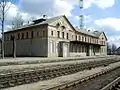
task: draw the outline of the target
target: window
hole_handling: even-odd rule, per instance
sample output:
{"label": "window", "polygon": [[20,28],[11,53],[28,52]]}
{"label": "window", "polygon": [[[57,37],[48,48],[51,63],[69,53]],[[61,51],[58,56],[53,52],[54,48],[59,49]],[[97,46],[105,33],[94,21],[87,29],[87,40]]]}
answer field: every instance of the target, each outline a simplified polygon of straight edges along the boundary
{"label": "window", "polygon": [[69,39],[69,36],[67,32],[67,39]]}
{"label": "window", "polygon": [[13,40],[13,35],[11,35],[10,40]]}
{"label": "window", "polygon": [[63,31],[65,28],[65,26],[61,26],[62,28]]}
{"label": "window", "polygon": [[26,38],[28,38],[28,32],[26,32]]}
{"label": "window", "polygon": [[77,34],[76,36],[76,41],[77,39]]}
{"label": "window", "polygon": [[24,33],[22,33],[22,39],[24,39]]}
{"label": "window", "polygon": [[60,25],[58,22],[56,25],[57,29]]}
{"label": "window", "polygon": [[84,41],[84,37],[82,35],[82,41]]}
{"label": "window", "polygon": [[96,44],[98,44],[98,39],[96,39]]}
{"label": "window", "polygon": [[20,33],[18,33],[18,39],[20,39]]}
{"label": "window", "polygon": [[64,32],[62,32],[62,38],[64,38]]}
{"label": "window", "polygon": [[92,40],[90,37],[90,42],[91,44]]}
{"label": "window", "polygon": [[81,37],[79,35],[79,40],[81,40]]}
{"label": "window", "polygon": [[88,36],[88,44],[90,42],[90,38]]}
{"label": "window", "polygon": [[45,31],[43,31],[43,36],[45,36]]}
{"label": "window", "polygon": [[35,37],[34,36],[34,32],[32,30],[31,34],[31,38]]}
{"label": "window", "polygon": [[85,38],[85,43],[86,41],[86,36]]}
{"label": "window", "polygon": [[53,36],[53,31],[51,31],[51,35]]}
{"label": "window", "polygon": [[57,31],[57,37],[60,38],[60,31]]}

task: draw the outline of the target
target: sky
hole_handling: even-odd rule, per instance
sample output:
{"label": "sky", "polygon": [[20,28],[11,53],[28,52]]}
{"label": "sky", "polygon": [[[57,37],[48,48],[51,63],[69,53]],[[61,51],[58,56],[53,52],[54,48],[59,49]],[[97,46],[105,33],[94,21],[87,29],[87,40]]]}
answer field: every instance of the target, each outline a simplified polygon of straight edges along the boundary
{"label": "sky", "polygon": [[79,0],[13,0],[13,1],[11,4],[9,1],[8,6],[11,5],[11,6],[6,15],[6,20],[5,24],[6,29],[8,29],[10,28],[12,23],[11,23],[13,19],[16,15],[19,12],[22,16],[22,17],[25,21],[25,22],[29,21],[33,19],[41,18],[44,14],[48,16],[48,18],[61,15],[66,15],[66,16],[69,20],[74,26],[79,26],[79,15],[82,14],[84,15],[84,27],[91,30],[91,31],[96,30],[104,31],[108,39],[108,42],[115,44],[118,46],[120,46],[120,9],[120,0],[84,0],[84,2],[83,6],[84,6],[83,10],[80,10],[79,5]]}

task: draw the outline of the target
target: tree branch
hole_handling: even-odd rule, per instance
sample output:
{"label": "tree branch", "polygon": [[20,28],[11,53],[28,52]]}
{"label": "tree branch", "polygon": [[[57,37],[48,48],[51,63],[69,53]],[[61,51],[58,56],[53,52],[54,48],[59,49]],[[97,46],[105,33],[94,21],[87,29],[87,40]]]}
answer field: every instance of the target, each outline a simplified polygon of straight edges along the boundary
{"label": "tree branch", "polygon": [[12,2],[13,0],[10,1],[11,3],[8,7],[7,9],[6,7],[5,13],[5,15],[10,8],[12,4]]}

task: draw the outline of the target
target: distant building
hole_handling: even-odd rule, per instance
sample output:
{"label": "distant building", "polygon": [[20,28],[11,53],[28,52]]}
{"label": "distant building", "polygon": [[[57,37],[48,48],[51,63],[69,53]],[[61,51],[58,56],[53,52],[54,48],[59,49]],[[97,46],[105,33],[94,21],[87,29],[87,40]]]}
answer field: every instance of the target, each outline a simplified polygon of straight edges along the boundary
{"label": "distant building", "polygon": [[118,47],[115,53],[115,54],[120,55],[120,47]]}
{"label": "distant building", "polygon": [[104,32],[94,31],[95,32],[85,30],[81,30],[77,28],[74,28],[72,25],[65,16],[57,16],[59,17],[55,17],[48,19],[39,19],[34,21],[34,24],[26,26],[13,30],[5,32],[5,55],[7,56],[11,56],[13,53],[13,42],[12,37],[14,36],[16,39],[16,55],[19,56],[34,56],[51,57],[58,57],[79,56],[86,56],[103,55],[107,55],[107,42],[106,44],[107,39],[105,34]]}

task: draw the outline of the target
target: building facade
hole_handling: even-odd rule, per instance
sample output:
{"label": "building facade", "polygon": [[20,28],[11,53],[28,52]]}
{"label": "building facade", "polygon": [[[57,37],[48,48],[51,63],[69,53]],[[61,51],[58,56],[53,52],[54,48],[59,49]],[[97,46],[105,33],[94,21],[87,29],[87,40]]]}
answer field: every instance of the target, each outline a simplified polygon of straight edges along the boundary
{"label": "building facade", "polygon": [[[56,17],[48,19],[40,19],[33,21],[34,23],[30,25],[19,28],[9,31],[5,32],[5,56],[12,56],[13,54],[14,48],[14,44],[15,42],[16,50],[16,55],[19,56],[33,56],[52,57],[60,57],[79,56],[86,56],[103,55],[107,55],[107,39],[104,32],[94,31],[93,33],[92,31],[80,30],[79,29],[72,26],[72,25],[65,16],[60,16]],[[13,41],[13,35],[15,39]]]}

